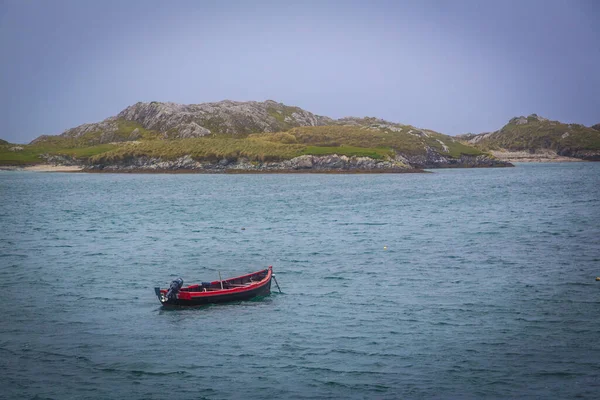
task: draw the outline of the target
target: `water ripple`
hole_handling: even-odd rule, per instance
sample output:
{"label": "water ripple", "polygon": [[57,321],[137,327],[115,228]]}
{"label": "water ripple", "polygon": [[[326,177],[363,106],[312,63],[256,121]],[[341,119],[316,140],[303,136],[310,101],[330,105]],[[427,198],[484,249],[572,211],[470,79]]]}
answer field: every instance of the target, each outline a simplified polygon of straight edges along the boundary
{"label": "water ripple", "polygon": [[[527,165],[505,170],[448,170],[426,175],[346,176],[257,175],[253,176],[0,173],[0,315],[0,385],[6,398],[162,398],[176,392],[178,398],[381,398],[592,398],[597,396],[600,353],[598,307],[600,303],[598,227],[600,223],[600,164]],[[162,310],[152,290],[181,275],[186,282],[204,281],[254,270],[272,263],[284,293],[248,302],[175,310]]]}

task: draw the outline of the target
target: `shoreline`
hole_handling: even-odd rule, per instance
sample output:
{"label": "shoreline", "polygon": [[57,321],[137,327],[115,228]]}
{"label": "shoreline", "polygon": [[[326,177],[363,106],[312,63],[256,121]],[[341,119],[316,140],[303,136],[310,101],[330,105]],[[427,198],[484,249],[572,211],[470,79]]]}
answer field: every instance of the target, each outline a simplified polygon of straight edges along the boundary
{"label": "shoreline", "polygon": [[[296,169],[225,169],[148,169],[144,168],[118,169],[89,169],[82,166],[74,165],[31,164],[33,165],[0,165],[0,171],[7,171],[38,172],[49,173],[53,172],[68,173],[118,174],[214,174],[245,175],[268,174],[393,174],[434,173],[431,169],[470,169],[493,168],[507,168],[504,166],[500,167],[478,166],[466,167],[450,166],[438,168],[419,168],[405,169],[401,168],[391,169],[382,168],[366,169],[312,169],[308,168]],[[499,157],[494,155],[498,160],[514,163],[558,163],[587,162],[591,161],[569,157],[538,155],[528,155],[531,157],[502,157],[502,152]]]}
{"label": "shoreline", "polygon": [[514,162],[521,163],[542,163],[555,162],[559,163],[570,162],[590,162],[587,160],[571,157],[561,156],[552,151],[537,153],[521,152],[491,151],[492,155],[499,160],[514,163]]}
{"label": "shoreline", "polygon": [[92,169],[90,170],[85,169],[73,172],[85,173],[112,174],[193,174],[232,175],[245,175],[268,174],[390,174],[423,173],[431,173],[422,169],[412,169],[408,170],[400,169],[385,169],[363,170],[358,169],[338,170],[306,169],[294,170],[290,169],[256,170],[230,169],[218,170],[180,169],[176,170],[162,169],[122,169],[106,170]]}
{"label": "shoreline", "polygon": [[234,169],[146,169],[142,168],[128,169],[87,169],[82,166],[67,166],[44,164],[35,164],[37,165],[12,166],[8,165],[0,166],[0,171],[18,171],[41,172],[62,172],[79,173],[110,174],[213,174],[232,174],[236,175],[243,174],[394,174],[417,173],[432,173],[418,168],[410,169],[340,169],[336,170],[330,169],[268,169],[256,170]]}
{"label": "shoreline", "polygon": [[21,171],[44,172],[80,172],[84,170],[84,167],[75,165],[69,166],[62,165],[40,164],[35,164],[33,165],[26,165],[18,166],[4,165],[0,166],[0,171]]}
{"label": "shoreline", "polygon": [[[503,168],[507,166],[473,166],[469,167],[461,166],[450,166],[434,168],[416,168],[406,169],[402,168],[344,169],[314,169],[310,168],[292,169],[249,169],[237,168],[177,169],[121,168],[105,168],[101,169],[89,168],[79,165],[29,164],[31,165],[0,165],[0,171],[49,172],[74,173],[115,174],[228,174],[236,175],[275,174],[394,174],[433,173],[432,169],[469,169],[492,168]],[[589,160],[545,154],[530,154],[511,152],[495,152],[494,156],[499,160],[511,163],[557,163],[590,162]]]}

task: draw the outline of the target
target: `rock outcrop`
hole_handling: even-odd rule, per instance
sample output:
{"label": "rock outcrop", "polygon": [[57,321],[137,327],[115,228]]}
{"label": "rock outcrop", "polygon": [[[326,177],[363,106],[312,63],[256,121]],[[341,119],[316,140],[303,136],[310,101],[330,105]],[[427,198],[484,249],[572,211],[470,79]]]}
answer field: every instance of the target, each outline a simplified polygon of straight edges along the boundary
{"label": "rock outcrop", "polygon": [[[117,161],[87,164],[83,161],[79,164],[91,171],[168,171],[223,172],[231,171],[266,172],[298,171],[313,172],[414,172],[421,169],[452,168],[503,167],[509,167],[514,166],[506,161],[500,160],[488,155],[461,155],[459,159],[442,155],[433,149],[429,148],[426,155],[408,155],[397,153],[394,157],[383,160],[366,157],[340,155],[336,154],[319,156],[313,155],[306,155],[298,156],[288,160],[266,162],[252,161],[244,157],[231,159],[226,158],[216,161],[196,160],[188,154],[173,160],[165,159],[160,157],[138,156],[121,159]],[[64,159],[65,165],[73,165],[73,159]],[[60,162],[58,157],[47,161]]]}
{"label": "rock outcrop", "polygon": [[[213,134],[225,134],[237,136],[243,136],[250,133],[277,132],[300,126],[317,126],[333,123],[331,118],[316,115],[297,107],[288,106],[271,100],[260,102],[253,101],[239,102],[226,100],[220,102],[184,105],[185,104],[153,102],[147,103],[139,102],[126,108],[117,115],[96,123],[84,124],[67,130],[58,136],[58,138],[79,140],[79,144],[89,145],[136,140],[140,139],[145,134],[153,138],[171,139],[203,137]],[[54,140],[57,136],[44,135],[33,140],[30,144],[38,144]]]}
{"label": "rock outcrop", "polygon": [[208,172],[216,173],[221,172],[326,172],[417,172],[420,171],[398,159],[394,160],[377,160],[367,157],[351,157],[335,155],[321,156],[305,155],[278,162],[252,162],[244,158],[233,160],[224,159],[217,162],[207,162],[197,161],[188,155],[179,158],[175,160],[164,160],[160,158],[138,157],[107,165],[103,164],[87,165],[84,170],[91,171],[118,172],[137,171],[162,171],[166,172],[173,171]]}
{"label": "rock outcrop", "polygon": [[466,155],[462,154],[459,158],[454,158],[443,155],[431,148],[427,148],[427,151],[425,155],[406,155],[404,156],[409,164],[416,168],[430,169],[441,168],[465,168],[488,167],[510,167],[514,166],[510,162],[504,161],[488,155]]}
{"label": "rock outcrop", "polygon": [[125,120],[137,122],[147,129],[160,132],[168,138],[178,138],[201,137],[213,133],[220,134],[241,135],[250,133],[283,131],[298,126],[315,126],[330,123],[331,119],[315,115],[298,107],[292,107],[270,100],[263,102],[250,101],[246,102],[239,102],[226,100],[221,102],[185,105],[173,103],[152,102],[148,103],[137,103],[120,112],[117,117]]}

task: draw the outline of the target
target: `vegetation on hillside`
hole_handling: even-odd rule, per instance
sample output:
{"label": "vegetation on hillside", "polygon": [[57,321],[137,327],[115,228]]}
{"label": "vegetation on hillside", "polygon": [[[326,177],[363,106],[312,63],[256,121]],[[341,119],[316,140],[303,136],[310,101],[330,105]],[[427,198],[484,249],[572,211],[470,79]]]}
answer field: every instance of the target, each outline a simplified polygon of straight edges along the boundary
{"label": "vegetation on hillside", "polygon": [[129,121],[122,119],[117,119],[112,123],[106,124],[111,128],[102,130],[99,123],[97,128],[91,131],[79,135],[75,135],[76,128],[68,130],[61,135],[55,136],[43,136],[33,141],[31,144],[36,146],[40,145],[50,149],[63,149],[85,147],[93,146],[101,144],[130,141],[135,140],[150,140],[164,137],[161,133],[154,131],[145,129],[142,125],[134,121]]}
{"label": "vegetation on hillside", "polygon": [[600,151],[600,123],[591,128],[576,124],[563,124],[533,115],[513,119],[499,131],[484,136],[469,134],[457,139],[432,131],[370,117],[359,118],[349,117],[336,120],[316,115],[299,108],[272,101],[260,102],[223,102],[189,105],[156,102],[138,103],[127,108],[118,115],[97,123],[80,125],[57,136],[42,136],[28,145],[16,145],[0,140],[0,164],[39,164],[53,155],[75,158],[82,162],[101,163],[121,162],[138,157],[172,160],[187,155],[199,161],[235,160],[243,158],[253,161],[278,161],[302,155],[329,155],[364,156],[376,159],[390,159],[398,154],[407,157],[431,155],[432,150],[445,157],[457,159],[464,155],[480,155],[489,150],[535,151],[541,149],[551,149],[563,154],[585,150]]}
{"label": "vegetation on hillside", "polygon": [[223,135],[216,135],[212,137],[172,140],[153,140],[122,144],[112,150],[90,157],[90,163],[115,163],[138,157],[159,158],[170,160],[189,155],[194,159],[214,162],[223,159],[234,160],[245,158],[251,161],[279,161],[302,155],[325,155],[332,154],[370,157],[376,159],[385,159],[393,157],[396,152],[412,155],[425,154],[427,145],[443,154],[457,158],[462,154],[479,155],[482,151],[455,141],[447,136],[432,132],[423,135],[362,127],[358,126],[318,126],[316,127],[297,127],[286,132],[251,134],[243,138],[234,138]]}
{"label": "vegetation on hillside", "polygon": [[267,107],[267,113],[277,121],[282,130],[287,130],[295,126],[291,121],[293,121],[291,118],[293,113],[301,111],[298,107],[282,106],[278,109],[274,107]]}
{"label": "vegetation on hillside", "polygon": [[119,119],[115,121],[115,129],[108,131],[95,130],[75,137],[68,135],[69,131],[62,135],[54,136],[44,136],[37,139],[28,145],[15,145],[4,141],[0,142],[0,165],[26,165],[42,163],[45,155],[56,156],[63,156],[85,160],[96,155],[109,152],[118,148],[124,143],[131,143],[138,140],[146,141],[158,139],[162,137],[160,133],[146,129],[136,122]]}
{"label": "vegetation on hillside", "polygon": [[3,143],[0,143],[0,165],[19,165],[36,164],[42,162],[42,159],[39,157],[40,153],[30,148],[26,145],[14,145],[2,140]]}
{"label": "vegetation on hillside", "polygon": [[412,155],[425,154],[426,147],[430,147],[445,155],[456,158],[460,157],[461,154],[476,155],[482,154],[481,150],[463,144],[448,136],[431,131],[422,131],[410,126],[404,126],[404,128],[373,128],[362,126],[352,126],[328,125],[327,126],[301,127],[294,128],[285,133],[266,133],[249,135],[250,138],[259,138],[270,141],[280,141],[284,143],[297,143],[315,147],[326,147],[330,148],[344,146],[367,149],[387,149],[388,155],[390,149],[405,154]]}
{"label": "vegetation on hillside", "polygon": [[87,159],[92,156],[110,151],[118,146],[114,144],[104,144],[95,146],[75,147],[72,146],[63,148],[52,144],[41,144],[27,145],[0,144],[0,165],[25,165],[38,164],[44,162],[43,155],[57,155],[80,159]]}
{"label": "vegetation on hillside", "polygon": [[[383,160],[393,158],[398,154],[406,156],[426,155],[428,151],[434,150],[446,157],[459,158],[462,154],[480,155],[483,151],[459,142],[453,138],[433,131],[419,129],[412,126],[392,123],[376,118],[347,118],[336,120],[317,116],[301,109],[273,102],[249,103],[219,102],[206,107],[205,114],[195,109],[202,106],[186,106],[158,103],[138,104],[128,108],[116,117],[112,117],[98,123],[82,125],[68,130],[57,136],[42,136],[28,145],[16,146],[0,142],[0,164],[28,164],[41,163],[50,156],[64,156],[92,163],[114,163],[126,161],[138,157],[171,160],[188,155],[199,161],[213,162],[225,159],[230,161],[245,158],[251,161],[280,161],[302,155],[328,155],[333,154],[364,157]],[[169,114],[165,121],[177,122],[181,113],[181,126],[187,126],[189,113],[197,113],[201,126],[211,131],[212,135],[179,139],[177,127],[166,130],[148,130],[142,124],[146,118],[156,118],[154,107],[163,107]],[[264,115],[265,110],[271,125],[266,125],[255,115]],[[248,114],[238,110],[240,105],[258,112]],[[222,130],[227,126],[241,126],[240,130],[231,132]],[[274,127],[281,127],[280,132],[263,132]],[[145,117],[139,117],[141,111],[146,112]],[[327,125],[310,126],[315,123]]]}
{"label": "vegetation on hillside", "polygon": [[[572,152],[582,150],[600,150],[600,131],[577,124],[566,124],[555,121],[550,121],[533,114],[526,118],[514,118],[500,130],[473,144],[484,150],[495,150],[526,151],[533,152],[543,149],[549,149],[558,152]],[[464,136],[464,141],[474,138]]]}
{"label": "vegetation on hillside", "polygon": [[166,160],[172,160],[187,155],[197,160],[218,161],[222,159],[235,160],[243,157],[255,161],[272,161],[291,158],[302,153],[303,146],[283,144],[257,140],[239,139],[224,137],[214,137],[209,138],[197,138],[173,140],[156,140],[125,143],[110,151],[90,157],[90,163],[116,163],[137,157],[160,158]]}
{"label": "vegetation on hillside", "polygon": [[[378,159],[386,159],[394,156],[395,152],[411,155],[425,154],[427,145],[441,153],[453,157],[458,157],[462,154],[481,154],[480,150],[462,144],[446,136],[431,132],[424,135],[387,130],[373,129],[357,126],[320,126],[295,128],[285,132],[252,134],[241,138],[234,138],[224,135],[216,135],[212,137],[170,140],[157,139],[157,135],[140,130],[143,140],[110,143],[91,146],[85,144],[100,134],[94,132],[75,138],[55,136],[29,145],[20,146],[20,150],[10,150],[8,145],[0,146],[0,164],[27,164],[43,162],[39,155],[59,155],[88,160],[93,163],[103,163],[120,162],[136,157],[160,158],[170,160],[189,155],[197,160],[216,161],[223,159],[234,160],[246,158],[252,161],[278,161],[308,154],[317,155],[336,154],[350,156],[363,156]],[[121,131],[119,137],[125,138],[135,126],[131,125]]]}

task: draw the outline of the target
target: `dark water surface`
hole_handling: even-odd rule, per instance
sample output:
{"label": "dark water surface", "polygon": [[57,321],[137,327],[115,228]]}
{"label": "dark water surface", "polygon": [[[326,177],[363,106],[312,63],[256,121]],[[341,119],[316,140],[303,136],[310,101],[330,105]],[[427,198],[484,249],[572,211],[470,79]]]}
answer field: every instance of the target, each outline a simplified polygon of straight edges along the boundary
{"label": "dark water surface", "polygon": [[[136,399],[323,398],[598,398],[600,394],[600,283],[593,280],[600,275],[600,163],[529,164],[510,169],[444,170],[432,174],[378,175],[169,175],[0,173],[0,397],[73,399],[120,398]],[[257,301],[172,311],[162,310],[152,290],[180,275],[188,283],[251,272],[272,263],[283,292]]]}

